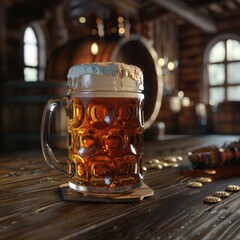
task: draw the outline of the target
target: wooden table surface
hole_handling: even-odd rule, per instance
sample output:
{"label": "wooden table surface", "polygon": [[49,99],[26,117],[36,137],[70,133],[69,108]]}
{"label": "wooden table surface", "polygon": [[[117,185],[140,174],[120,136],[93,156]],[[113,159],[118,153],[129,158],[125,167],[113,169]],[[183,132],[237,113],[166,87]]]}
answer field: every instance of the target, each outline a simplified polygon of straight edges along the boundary
{"label": "wooden table surface", "polygon": [[[144,142],[144,162],[154,158],[161,159],[170,155],[181,155],[184,159],[178,168],[151,169],[145,172],[144,182],[155,191],[153,196],[137,202],[121,203],[104,203],[64,201],[61,196],[59,189],[59,185],[67,182],[67,177],[61,173],[49,167],[45,162],[40,150],[27,150],[23,152],[4,154],[0,155],[0,239],[31,239],[35,240],[40,239],[106,239],[110,240],[117,239],[210,239],[226,240],[240,239],[240,192],[233,193],[221,202],[216,204],[207,204],[203,202],[204,197],[218,190],[224,190],[230,184],[240,184],[240,166],[228,166],[217,170],[217,174],[212,176],[213,182],[204,184],[202,188],[197,189],[186,187],[187,182],[199,176],[206,176],[203,170],[193,170],[187,156],[188,151],[204,146],[215,144],[219,146],[226,142],[238,140],[240,136],[189,136],[153,142]],[[58,157],[62,159],[66,158],[67,152],[57,152]]]}

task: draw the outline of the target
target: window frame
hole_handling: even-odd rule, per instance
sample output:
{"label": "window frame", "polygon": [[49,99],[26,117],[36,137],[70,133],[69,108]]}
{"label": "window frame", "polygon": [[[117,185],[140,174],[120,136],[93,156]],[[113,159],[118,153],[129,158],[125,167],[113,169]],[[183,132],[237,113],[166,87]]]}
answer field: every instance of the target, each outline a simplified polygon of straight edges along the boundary
{"label": "window frame", "polygon": [[[211,40],[207,45],[204,52],[203,63],[203,83],[201,95],[202,97],[202,101],[207,104],[209,104],[209,91],[210,87],[208,73],[209,55],[211,50],[215,45],[216,44],[221,41],[224,41],[225,52],[226,54],[226,41],[229,39],[236,40],[240,42],[240,36],[230,33],[225,33],[227,34],[223,34],[219,35]],[[240,62],[240,59],[236,60],[228,61],[226,55],[223,61],[222,61],[218,63],[222,63],[225,65],[224,76],[225,74],[224,84],[213,86],[216,87],[220,86],[224,87],[225,91],[224,97],[224,101],[228,101],[227,98],[227,88],[230,86],[240,86],[240,81],[239,83],[235,83],[229,84],[227,81],[227,63],[232,62]],[[215,62],[211,64],[214,64],[218,62]]]}

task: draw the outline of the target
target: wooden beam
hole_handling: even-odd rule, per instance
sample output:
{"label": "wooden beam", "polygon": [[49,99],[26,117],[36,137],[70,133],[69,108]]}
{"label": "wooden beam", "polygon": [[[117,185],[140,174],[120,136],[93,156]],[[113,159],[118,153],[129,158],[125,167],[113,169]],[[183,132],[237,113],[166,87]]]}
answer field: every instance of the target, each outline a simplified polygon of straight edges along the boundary
{"label": "wooden beam", "polygon": [[165,0],[151,0],[160,6],[165,8],[170,11],[175,13],[181,17],[185,19],[196,26],[209,33],[213,33],[217,32],[217,27],[214,21],[210,18],[202,14],[195,9],[191,8],[191,6],[184,2],[180,0],[173,0],[169,1]]}
{"label": "wooden beam", "polygon": [[[140,8],[140,6],[139,4],[135,4],[135,2],[131,0],[128,2],[122,0],[122,1],[115,0],[111,1],[107,0],[94,0],[97,2],[101,5],[101,4],[108,7],[113,8],[120,10],[124,13],[127,13],[133,15],[137,15],[138,13],[138,8]],[[90,0],[89,2],[91,2]]]}
{"label": "wooden beam", "polygon": [[237,4],[233,1],[226,1],[225,3],[226,5],[229,9],[234,11],[238,9],[238,8]]}
{"label": "wooden beam", "polygon": [[216,3],[212,3],[209,5],[209,9],[215,13],[217,14],[221,14],[223,12],[223,8],[221,7],[222,6]]}

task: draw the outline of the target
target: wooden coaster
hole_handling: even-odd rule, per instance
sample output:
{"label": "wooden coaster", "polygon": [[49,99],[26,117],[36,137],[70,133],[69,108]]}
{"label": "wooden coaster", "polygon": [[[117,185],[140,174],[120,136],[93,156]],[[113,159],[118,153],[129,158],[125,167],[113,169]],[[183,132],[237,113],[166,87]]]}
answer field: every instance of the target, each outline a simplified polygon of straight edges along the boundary
{"label": "wooden coaster", "polygon": [[81,201],[102,202],[110,202],[108,203],[115,202],[134,202],[143,200],[144,198],[152,196],[154,192],[151,188],[144,184],[140,187],[136,189],[135,189],[131,192],[125,194],[119,195],[121,194],[93,194],[77,192],[68,186],[68,183],[59,186],[63,199],[69,201]]}

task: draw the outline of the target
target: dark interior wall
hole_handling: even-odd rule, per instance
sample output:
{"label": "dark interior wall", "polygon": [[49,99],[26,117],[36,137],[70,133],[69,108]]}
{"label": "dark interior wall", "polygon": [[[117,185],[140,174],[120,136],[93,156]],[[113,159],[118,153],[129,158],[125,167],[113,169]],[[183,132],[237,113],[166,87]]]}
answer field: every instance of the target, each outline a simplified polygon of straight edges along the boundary
{"label": "dark interior wall", "polygon": [[213,34],[206,33],[190,24],[185,24],[179,27],[179,89],[184,91],[185,95],[195,102],[201,102],[201,97],[203,78],[203,57],[205,49],[207,45],[212,39],[221,34],[228,33],[236,34],[240,36],[240,11],[233,12],[224,12],[220,15],[218,17],[214,17],[218,28],[218,32]]}
{"label": "dark interior wall", "polygon": [[[2,104],[1,104],[3,100],[3,84],[5,80],[6,74],[6,49],[5,45],[6,41],[6,20],[5,7],[2,0],[1,2],[0,0],[0,77],[1,75],[0,82],[0,126],[2,126],[2,117],[3,119],[2,112]],[[0,145],[2,146],[4,143],[3,134],[3,130],[4,129],[0,128]]]}

